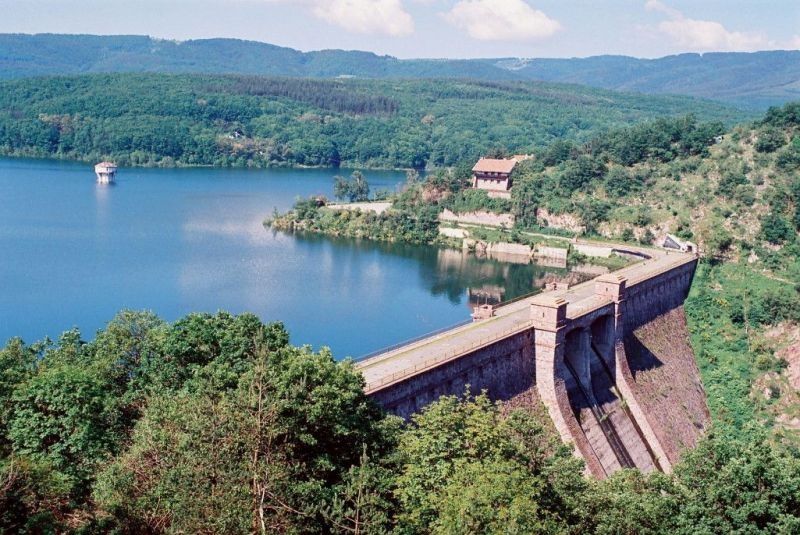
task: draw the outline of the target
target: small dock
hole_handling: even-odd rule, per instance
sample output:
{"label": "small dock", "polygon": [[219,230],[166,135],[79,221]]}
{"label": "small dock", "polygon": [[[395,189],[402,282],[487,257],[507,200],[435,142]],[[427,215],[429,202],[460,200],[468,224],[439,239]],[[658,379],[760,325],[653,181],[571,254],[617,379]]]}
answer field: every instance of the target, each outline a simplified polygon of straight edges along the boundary
{"label": "small dock", "polygon": [[117,169],[117,165],[115,163],[104,161],[96,164],[94,168],[98,184],[110,184],[114,183]]}

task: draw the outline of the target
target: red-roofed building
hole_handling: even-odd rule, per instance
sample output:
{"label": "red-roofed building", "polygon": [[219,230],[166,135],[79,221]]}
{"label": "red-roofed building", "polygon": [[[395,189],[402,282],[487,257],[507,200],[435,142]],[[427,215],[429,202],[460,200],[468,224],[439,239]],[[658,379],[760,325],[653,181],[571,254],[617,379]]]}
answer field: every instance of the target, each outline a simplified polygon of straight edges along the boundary
{"label": "red-roofed building", "polygon": [[481,158],[473,168],[473,187],[476,188],[486,190],[491,193],[499,193],[503,196],[507,196],[512,184],[511,175],[518,161],[518,158],[505,159]]}

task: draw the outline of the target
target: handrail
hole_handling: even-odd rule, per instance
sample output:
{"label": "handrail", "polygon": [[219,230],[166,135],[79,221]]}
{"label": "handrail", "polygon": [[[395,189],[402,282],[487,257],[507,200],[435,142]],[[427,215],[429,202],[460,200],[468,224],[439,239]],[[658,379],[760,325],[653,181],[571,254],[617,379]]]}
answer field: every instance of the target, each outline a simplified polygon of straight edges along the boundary
{"label": "handrail", "polygon": [[374,351],[352,360],[356,363],[362,362],[371,358],[400,348],[443,333],[464,326],[473,322],[471,318],[427,333]]}
{"label": "handrail", "polygon": [[[614,303],[609,297],[593,295],[581,300],[568,303],[567,314],[567,319],[573,320],[589,314]],[[597,301],[593,303],[588,303],[591,300]]]}
{"label": "handrail", "polygon": [[670,262],[661,261],[657,266],[652,269],[650,269],[643,275],[634,278],[628,279],[626,289],[631,288],[646,281],[675,269],[682,267],[696,260],[696,257],[687,258],[676,255]]}
{"label": "handrail", "polygon": [[653,256],[641,250],[633,248],[624,248],[624,246],[612,246],[611,249],[612,253],[624,254],[637,257],[643,260],[648,260],[653,258]]}
{"label": "handrail", "polygon": [[[479,340],[469,345],[448,351],[435,357],[378,379],[374,382],[366,385],[367,390],[373,390],[390,384],[468,352],[482,345],[490,343],[528,326],[532,326],[532,322],[528,320],[516,323],[513,327],[500,333]],[[470,318],[458,323],[369,353],[354,360],[357,364],[365,365],[363,369],[373,365],[366,364],[368,360],[414,344],[473,323]],[[675,254],[675,258],[665,262],[659,258],[659,265],[653,271],[647,270],[645,279],[675,269],[692,260]],[[535,291],[499,304],[495,308],[500,308],[530,298],[540,292]],[[563,293],[564,297],[575,295],[576,290],[593,283],[593,279],[574,286],[568,291]],[[609,304],[605,302],[598,302],[588,305],[588,310],[581,309],[580,316]],[[570,302],[566,316],[571,317],[570,308],[576,307],[581,308],[581,303],[588,299],[582,299]],[[635,286],[641,277],[636,277],[629,281],[629,286]],[[634,265],[620,270],[621,274],[634,268]],[[383,360],[377,359],[375,365]],[[635,269],[642,269],[640,265]],[[587,297],[597,297],[593,295]]]}
{"label": "handrail", "polygon": [[533,325],[531,319],[526,321],[514,323],[513,326],[493,335],[482,338],[468,345],[451,350],[404,369],[383,377],[376,381],[365,385],[365,392],[369,393],[376,389],[398,381],[417,374],[417,373],[434,367],[445,362],[452,360],[474,350],[506,337],[511,334],[519,332]]}
{"label": "handrail", "polygon": [[[362,362],[371,358],[400,348],[404,346],[412,344],[433,336],[464,326],[473,322],[471,318],[455,324],[432,331],[427,333],[371,352],[354,359],[353,362]],[[493,306],[495,310],[506,306],[532,297],[541,293],[540,288],[529,293],[521,295]]]}
{"label": "handrail", "polygon": [[541,293],[542,292],[541,288],[526,294],[521,295],[506,301],[504,301],[496,305],[495,304],[495,309],[503,307],[532,297]]}

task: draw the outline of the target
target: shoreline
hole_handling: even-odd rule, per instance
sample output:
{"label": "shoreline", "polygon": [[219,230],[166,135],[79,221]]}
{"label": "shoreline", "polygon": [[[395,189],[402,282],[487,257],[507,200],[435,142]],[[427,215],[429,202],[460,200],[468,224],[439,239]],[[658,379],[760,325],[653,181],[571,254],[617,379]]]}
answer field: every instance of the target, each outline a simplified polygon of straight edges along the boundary
{"label": "shoreline", "polygon": [[[354,170],[398,172],[406,172],[414,170],[420,173],[428,173],[436,170],[438,168],[423,169],[370,166],[365,164],[346,163],[337,167],[327,166],[319,166],[284,163],[262,166],[198,164],[186,164],[178,161],[168,165],[154,164],[120,164],[121,168],[142,169],[250,169],[256,170],[261,169],[299,169],[320,170],[324,169],[350,171]],[[68,163],[94,165],[97,161],[108,160],[114,161],[118,159],[108,156],[97,156],[97,158],[82,158],[54,155],[40,155],[8,153],[0,150],[0,158]]]}

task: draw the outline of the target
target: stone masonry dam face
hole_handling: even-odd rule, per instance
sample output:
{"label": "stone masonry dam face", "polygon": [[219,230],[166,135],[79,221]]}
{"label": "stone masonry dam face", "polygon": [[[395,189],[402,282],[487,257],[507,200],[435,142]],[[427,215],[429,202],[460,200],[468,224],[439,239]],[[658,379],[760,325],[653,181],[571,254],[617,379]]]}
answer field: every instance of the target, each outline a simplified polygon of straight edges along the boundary
{"label": "stone masonry dam face", "polygon": [[472,394],[485,390],[493,400],[509,400],[534,389],[559,433],[585,461],[588,472],[601,479],[622,468],[670,471],[684,449],[692,447],[709,424],[709,414],[686,325],[683,307],[698,262],[695,255],[629,247],[626,252],[648,258],[644,261],[566,290],[550,291],[498,308],[493,317],[447,331],[356,363],[366,380],[366,392],[387,411],[407,418],[443,395],[463,395],[468,386]]}

